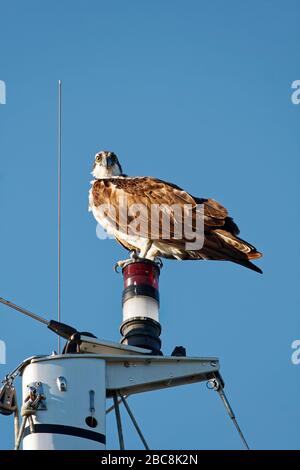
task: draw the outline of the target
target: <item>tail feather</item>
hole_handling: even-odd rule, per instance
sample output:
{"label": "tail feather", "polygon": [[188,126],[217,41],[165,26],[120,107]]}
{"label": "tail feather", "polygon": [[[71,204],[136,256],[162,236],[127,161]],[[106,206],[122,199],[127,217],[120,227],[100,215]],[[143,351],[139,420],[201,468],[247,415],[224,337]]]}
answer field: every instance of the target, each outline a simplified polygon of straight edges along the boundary
{"label": "tail feather", "polygon": [[263,274],[263,271],[257,266],[253,263],[249,261],[245,260],[235,260],[231,259],[230,261],[231,261],[237,264],[241,265],[245,267],[261,274]]}
{"label": "tail feather", "polygon": [[214,233],[218,235],[221,239],[225,241],[227,245],[229,245],[233,247],[239,251],[244,253],[247,254],[247,255],[249,259],[255,258],[259,258],[263,255],[259,252],[258,252],[256,248],[248,242],[233,234],[224,230],[219,229],[214,231]]}
{"label": "tail feather", "polygon": [[[243,266],[262,274],[262,270],[250,261],[252,259],[257,259],[261,257],[262,253],[258,252],[254,246],[229,232],[221,230],[215,230],[214,235],[206,238],[205,249],[206,254],[208,254],[210,259],[214,259],[227,260]],[[215,245],[217,241],[218,246]]]}

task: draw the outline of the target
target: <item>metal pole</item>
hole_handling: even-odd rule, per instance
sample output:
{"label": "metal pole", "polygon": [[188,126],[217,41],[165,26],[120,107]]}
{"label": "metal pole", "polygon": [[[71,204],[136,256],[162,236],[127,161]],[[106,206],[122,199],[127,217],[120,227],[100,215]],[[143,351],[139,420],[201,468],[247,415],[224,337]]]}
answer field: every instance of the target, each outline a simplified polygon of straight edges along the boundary
{"label": "metal pole", "polygon": [[[108,414],[115,409],[115,405],[114,404],[112,405],[106,410],[106,414]],[[118,399],[118,404],[120,404],[122,400],[120,399],[122,398]]]}
{"label": "metal pole", "polygon": [[220,397],[225,408],[229,416],[233,422],[244,445],[247,450],[250,450],[249,446],[242,432],[236,419],[235,415],[225,394],[224,389],[224,383],[220,375],[219,373],[217,378],[216,374],[214,379],[209,380],[207,384],[209,389],[216,391]]}
{"label": "metal pole", "polygon": [[[62,112],[62,83],[60,79],[58,82],[58,150],[57,175],[58,183],[57,181],[58,199],[57,215],[58,219],[58,231],[57,236],[58,240],[57,253],[57,262],[58,286],[57,284],[58,291],[57,296],[58,294],[58,322],[62,321],[61,320],[61,142]],[[58,335],[58,354],[60,354],[61,346],[61,341]]]}
{"label": "metal pole", "polygon": [[118,396],[117,392],[114,392],[113,396],[115,411],[117,425],[119,441],[120,446],[120,450],[124,450],[125,448],[124,444],[124,440],[122,428],[121,418],[118,400]]}
{"label": "metal pole", "polygon": [[146,450],[150,450],[149,449],[148,445],[142,433],[134,416],[125,398],[120,394],[121,399],[128,413],[137,432]]}
{"label": "metal pole", "polygon": [[244,445],[247,450],[250,450],[249,446],[239,426],[233,411],[225,394],[222,387],[220,387],[217,391],[227,411],[235,426],[242,441]]}
{"label": "metal pole", "polygon": [[49,321],[27,310],[23,308],[18,306],[11,302],[2,298],[0,298],[0,303],[1,303],[22,313],[38,321],[47,325],[49,324]]}

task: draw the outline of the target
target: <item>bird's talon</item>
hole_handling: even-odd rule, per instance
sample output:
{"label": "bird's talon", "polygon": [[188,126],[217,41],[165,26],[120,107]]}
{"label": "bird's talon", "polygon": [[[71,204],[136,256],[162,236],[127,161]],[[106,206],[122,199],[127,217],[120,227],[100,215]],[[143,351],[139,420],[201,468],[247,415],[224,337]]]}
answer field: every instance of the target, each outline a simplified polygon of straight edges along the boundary
{"label": "bird's talon", "polygon": [[114,267],[114,271],[117,273],[119,273],[119,271],[120,273],[119,268],[120,267],[118,263],[119,262],[115,263]]}
{"label": "bird's talon", "polygon": [[119,273],[121,268],[121,271],[123,268],[132,262],[132,258],[128,258],[130,259],[121,260],[116,263],[115,262],[114,269],[116,273]]}
{"label": "bird's talon", "polygon": [[136,251],[134,250],[132,250],[130,254],[130,259],[134,261],[136,261],[139,257]]}
{"label": "bird's talon", "polygon": [[161,259],[162,258],[156,257],[155,256],[154,261],[159,267],[161,270],[163,267],[163,263]]}

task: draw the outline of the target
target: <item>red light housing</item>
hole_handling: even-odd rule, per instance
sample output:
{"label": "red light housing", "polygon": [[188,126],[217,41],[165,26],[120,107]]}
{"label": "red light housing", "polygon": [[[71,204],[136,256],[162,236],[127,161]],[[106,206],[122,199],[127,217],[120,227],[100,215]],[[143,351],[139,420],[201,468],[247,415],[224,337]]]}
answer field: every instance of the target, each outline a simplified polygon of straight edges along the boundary
{"label": "red light housing", "polygon": [[149,285],[156,289],[160,288],[159,287],[159,276],[160,272],[158,266],[154,262],[150,261],[144,261],[144,260],[129,264],[123,268],[124,288],[131,286],[144,285]]}
{"label": "red light housing", "polygon": [[124,280],[124,288],[122,296],[123,320],[120,330],[122,336],[121,343],[147,349],[153,354],[157,355],[161,355],[161,339],[160,341],[161,326],[159,322],[159,284],[160,266],[156,263],[150,260],[144,259],[133,260],[123,268],[122,272]]}

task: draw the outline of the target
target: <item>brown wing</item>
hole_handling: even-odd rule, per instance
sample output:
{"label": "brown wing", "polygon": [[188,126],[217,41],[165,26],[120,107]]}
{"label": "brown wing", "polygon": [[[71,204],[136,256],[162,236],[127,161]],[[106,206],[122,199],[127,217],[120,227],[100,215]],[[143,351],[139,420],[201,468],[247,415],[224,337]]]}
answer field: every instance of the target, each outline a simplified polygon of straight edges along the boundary
{"label": "brown wing", "polygon": [[[134,227],[139,236],[151,239],[151,234],[156,234],[153,238],[157,240],[174,241],[183,244],[188,240],[184,234],[194,233],[199,225],[199,218],[204,222],[204,232],[214,228],[223,228],[226,222],[228,214],[226,209],[213,199],[203,199],[195,198],[179,187],[161,180],[149,177],[127,178],[113,178],[98,180],[94,183],[92,192],[94,205],[98,206],[109,203],[106,213],[106,217],[117,226],[119,231],[128,233],[128,227]],[[169,223],[170,236],[166,239],[166,232],[161,229]],[[187,225],[183,231],[183,220]],[[201,203],[204,210],[198,210]],[[159,206],[159,210],[155,211]]]}

